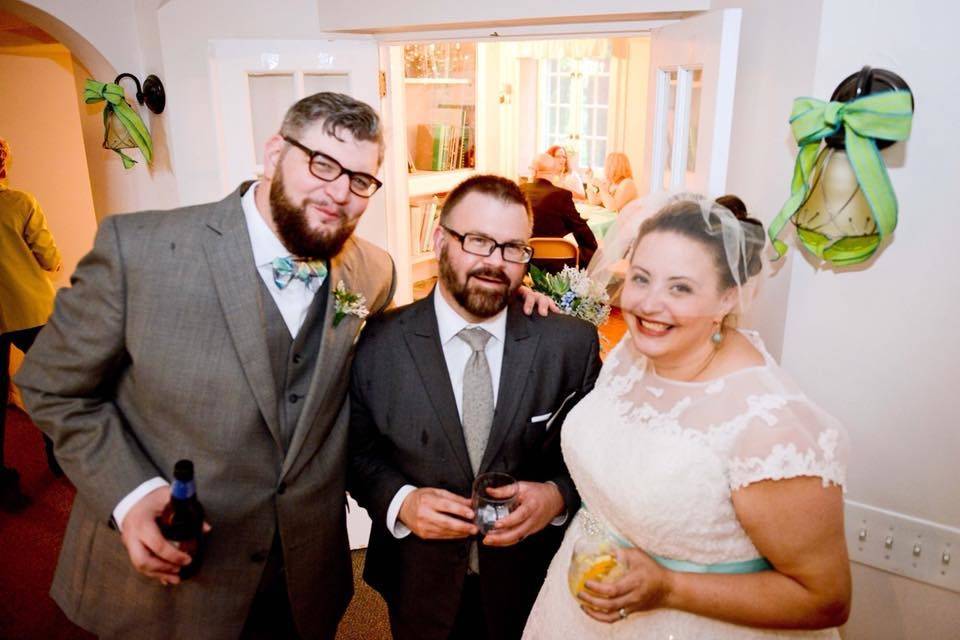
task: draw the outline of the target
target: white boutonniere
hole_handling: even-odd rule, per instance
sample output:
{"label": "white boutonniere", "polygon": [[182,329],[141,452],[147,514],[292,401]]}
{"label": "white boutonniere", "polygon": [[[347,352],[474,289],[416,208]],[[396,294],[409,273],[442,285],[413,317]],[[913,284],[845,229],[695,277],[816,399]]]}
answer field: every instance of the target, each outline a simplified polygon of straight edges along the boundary
{"label": "white boutonniere", "polygon": [[346,315],[353,315],[364,321],[370,312],[366,306],[366,300],[363,294],[350,291],[347,289],[344,282],[341,279],[334,290],[335,314],[333,322],[333,326],[337,326]]}

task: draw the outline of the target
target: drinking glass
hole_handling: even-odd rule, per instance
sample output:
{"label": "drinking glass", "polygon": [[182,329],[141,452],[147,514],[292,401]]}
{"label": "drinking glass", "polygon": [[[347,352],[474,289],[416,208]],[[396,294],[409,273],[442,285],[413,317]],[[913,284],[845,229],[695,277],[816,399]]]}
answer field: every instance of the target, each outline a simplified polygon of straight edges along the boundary
{"label": "drinking glass", "polygon": [[576,539],[568,572],[568,587],[575,598],[584,590],[586,581],[611,582],[615,581],[624,575],[627,567],[621,552],[622,548],[613,539],[606,536],[595,536],[591,535]]}
{"label": "drinking glass", "polygon": [[[498,520],[505,518],[516,507],[517,501],[518,485],[516,481],[511,475],[500,472],[487,472],[477,476],[473,484],[472,505],[475,512],[475,523],[480,531],[481,536],[487,534]],[[497,492],[497,496],[491,495],[489,489],[504,489]]]}

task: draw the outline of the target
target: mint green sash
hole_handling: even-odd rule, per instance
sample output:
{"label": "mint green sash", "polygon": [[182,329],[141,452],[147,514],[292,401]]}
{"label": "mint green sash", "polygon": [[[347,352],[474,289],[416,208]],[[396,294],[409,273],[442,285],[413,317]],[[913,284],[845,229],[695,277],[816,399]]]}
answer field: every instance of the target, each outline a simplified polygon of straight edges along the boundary
{"label": "mint green sash", "polygon": [[847,102],[826,102],[812,98],[795,99],[790,119],[791,129],[799,147],[791,187],[791,195],[769,227],[769,234],[779,258],[786,252],[788,246],[777,238],[786,223],[796,212],[809,194],[811,174],[823,139],[843,129],[847,154],[862,192],[870,207],[877,230],[874,234],[852,237],[830,238],[813,230],[798,228],[798,239],[805,248],[818,257],[838,265],[856,264],[869,258],[896,226],[898,210],[897,200],[875,140],[904,140],[909,137],[912,119],[912,97],[909,91],[896,90],[872,94]]}
{"label": "mint green sash", "polygon": [[[709,564],[703,564],[661,556],[646,552],[652,559],[665,568],[675,572],[725,574],[744,574],[765,571],[773,568],[766,558],[759,557],[748,560]],[[607,523],[602,523],[605,532],[623,548],[635,548],[634,544],[615,531]],[[587,509],[586,505],[582,503],[582,508],[585,512],[586,517],[599,524],[602,522]]]}

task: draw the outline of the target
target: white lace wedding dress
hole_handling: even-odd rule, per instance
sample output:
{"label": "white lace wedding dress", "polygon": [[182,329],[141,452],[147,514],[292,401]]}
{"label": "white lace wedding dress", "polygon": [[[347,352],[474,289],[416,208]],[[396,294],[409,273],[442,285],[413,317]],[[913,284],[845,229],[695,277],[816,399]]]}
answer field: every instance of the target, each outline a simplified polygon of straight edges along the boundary
{"label": "white lace wedding dress", "polygon": [[627,619],[610,624],[597,622],[583,613],[568,590],[567,573],[575,540],[589,532],[591,519],[598,520],[634,545],[658,556],[706,565],[753,560],[760,555],[736,518],[730,492],[757,481],[817,475],[825,484],[845,484],[847,437],[838,422],[810,402],[768,354],[756,333],[743,332],[764,356],[766,365],[748,368],[704,384],[669,381],[649,371],[627,335],[608,356],[594,390],[571,411],[562,429],[563,455],[586,506],[573,519],[532,610],[523,636],[525,640],[615,638],[672,640],[707,640],[767,638],[839,638],[837,631],[782,631],[747,628],[676,610],[662,609],[630,615]]}

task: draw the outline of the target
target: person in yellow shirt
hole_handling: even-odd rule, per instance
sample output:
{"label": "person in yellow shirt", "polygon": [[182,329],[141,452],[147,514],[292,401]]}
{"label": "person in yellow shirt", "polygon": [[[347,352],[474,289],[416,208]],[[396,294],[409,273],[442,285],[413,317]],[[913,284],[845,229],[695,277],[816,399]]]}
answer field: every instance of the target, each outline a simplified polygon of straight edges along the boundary
{"label": "person in yellow shirt", "polygon": [[[44,215],[36,199],[30,193],[8,188],[5,181],[10,162],[10,149],[8,143],[0,137],[0,396],[2,403],[0,414],[0,508],[13,512],[24,507],[28,501],[19,489],[19,475],[17,471],[4,465],[4,438],[6,411],[9,394],[9,356],[11,344],[26,353],[52,312],[55,290],[45,272],[55,272],[61,268],[61,256],[47,225]],[[63,474],[52,453],[52,442],[45,437],[48,464],[56,475]]]}

